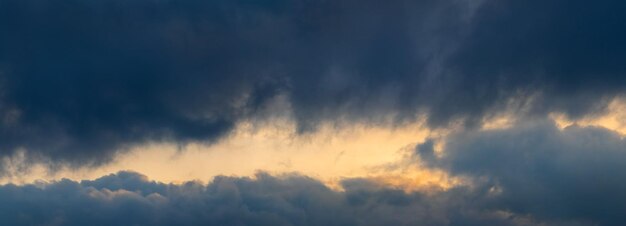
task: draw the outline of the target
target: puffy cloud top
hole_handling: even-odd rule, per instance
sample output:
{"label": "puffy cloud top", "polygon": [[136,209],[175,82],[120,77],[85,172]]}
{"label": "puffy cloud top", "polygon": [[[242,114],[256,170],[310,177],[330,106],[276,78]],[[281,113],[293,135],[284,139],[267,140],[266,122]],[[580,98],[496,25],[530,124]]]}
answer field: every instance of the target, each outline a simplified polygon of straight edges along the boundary
{"label": "puffy cloud top", "polygon": [[256,179],[228,177],[219,177],[206,186],[196,182],[189,182],[180,185],[166,184],[146,180],[145,176],[130,172],[120,172],[91,181],[78,182],[67,180],[41,184],[20,186],[10,185],[0,186],[0,199],[3,203],[0,207],[0,223],[8,225],[482,225],[486,224],[509,225],[520,225],[529,220],[515,218],[486,209],[472,209],[470,199],[477,195],[466,189],[458,189],[440,193],[434,196],[420,193],[406,193],[400,190],[379,187],[365,180],[355,179],[344,182],[345,191],[334,191],[313,179],[296,175],[276,177],[265,174],[258,174]]}

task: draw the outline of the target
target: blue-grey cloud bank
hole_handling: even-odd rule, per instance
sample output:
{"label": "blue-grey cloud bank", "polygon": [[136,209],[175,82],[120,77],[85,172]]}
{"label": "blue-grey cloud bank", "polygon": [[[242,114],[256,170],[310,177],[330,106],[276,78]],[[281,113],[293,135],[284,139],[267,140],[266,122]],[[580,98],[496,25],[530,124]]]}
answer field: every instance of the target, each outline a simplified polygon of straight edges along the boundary
{"label": "blue-grey cloud bank", "polygon": [[343,182],[344,191],[336,191],[311,178],[297,175],[272,176],[263,173],[257,174],[256,178],[218,177],[207,186],[198,182],[188,182],[180,185],[166,184],[148,180],[141,174],[130,172],[120,172],[94,180],[74,181],[68,180],[24,186],[6,185],[0,186],[1,212],[0,222],[4,225],[230,225],[524,225],[546,223],[557,225],[587,224],[569,219],[534,219],[522,214],[510,213],[488,202],[492,199],[483,189],[458,188],[432,195],[418,192],[408,193],[401,190],[379,187],[364,179],[351,179]]}

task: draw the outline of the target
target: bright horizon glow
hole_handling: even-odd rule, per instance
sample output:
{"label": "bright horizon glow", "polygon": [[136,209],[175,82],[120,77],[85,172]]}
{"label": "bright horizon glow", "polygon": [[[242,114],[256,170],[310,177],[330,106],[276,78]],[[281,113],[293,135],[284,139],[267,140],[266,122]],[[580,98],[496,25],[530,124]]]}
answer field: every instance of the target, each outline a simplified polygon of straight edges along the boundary
{"label": "bright horizon glow", "polygon": [[[342,125],[324,124],[316,131],[305,134],[297,134],[295,123],[291,120],[276,119],[258,125],[248,121],[241,123],[226,137],[213,144],[192,143],[181,147],[170,143],[151,143],[135,147],[130,152],[119,155],[111,163],[95,169],[83,168],[75,170],[63,169],[55,173],[48,172],[46,168],[40,165],[34,167],[27,173],[16,173],[1,180],[1,184],[12,183],[19,184],[30,183],[40,180],[51,181],[66,178],[74,180],[93,179],[123,170],[140,172],[152,180],[168,183],[180,183],[193,180],[208,182],[218,175],[235,176],[254,176],[256,172],[261,171],[273,174],[296,173],[316,178],[335,188],[341,179],[361,177],[368,178],[384,184],[408,190],[422,190],[434,187],[447,188],[463,182],[461,178],[452,178],[444,172],[430,170],[415,164],[405,164],[407,157],[417,143],[423,142],[427,137],[445,137],[451,130],[432,131],[425,127],[423,121],[411,123],[395,127],[360,124]],[[626,118],[624,114],[626,107],[624,100],[619,99],[610,103],[607,113],[574,121],[570,120],[559,114],[552,114],[551,117],[561,129],[574,124],[585,126],[601,126],[626,135]],[[502,114],[485,121],[483,130],[503,129],[512,125],[516,118],[511,114]],[[10,159],[3,160],[15,163],[17,169],[24,157],[19,154]]]}
{"label": "bright horizon glow", "polygon": [[[15,175],[2,183],[30,183],[36,180],[57,180],[64,178],[76,180],[93,179],[122,170],[138,171],[153,180],[169,183],[179,183],[192,180],[207,182],[219,175],[236,176],[252,176],[260,170],[274,174],[290,173],[294,172],[312,177],[331,185],[344,178],[371,177],[383,183],[390,184],[400,187],[413,186],[432,186],[440,183],[443,187],[449,187],[448,178],[440,172],[431,172],[424,169],[410,168],[387,170],[384,166],[399,162],[405,157],[407,150],[413,148],[416,143],[421,142],[433,133],[418,123],[414,123],[392,128],[359,124],[348,126],[325,125],[310,134],[296,134],[295,122],[286,120],[276,120],[272,123],[265,123],[260,126],[248,122],[240,123],[231,134],[214,144],[202,144],[194,143],[179,147],[173,144],[163,143],[154,143],[135,147],[130,152],[117,156],[112,163],[96,169],[62,170],[53,174],[47,173],[45,167],[37,166],[30,173],[23,175]],[[19,163],[19,155],[15,161]]]}

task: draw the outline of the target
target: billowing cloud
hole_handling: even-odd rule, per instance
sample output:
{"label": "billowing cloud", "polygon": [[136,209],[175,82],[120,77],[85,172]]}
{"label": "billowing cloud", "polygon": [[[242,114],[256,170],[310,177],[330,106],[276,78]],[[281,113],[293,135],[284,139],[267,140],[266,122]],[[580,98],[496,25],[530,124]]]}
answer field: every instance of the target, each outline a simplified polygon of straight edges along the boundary
{"label": "billowing cloud", "polygon": [[[425,115],[429,126],[437,129],[460,119],[466,126],[474,126],[485,118],[509,108],[519,111],[522,116],[543,115],[554,111],[577,117],[603,110],[609,100],[623,93],[625,68],[623,62],[626,36],[622,0],[591,4],[585,1],[437,1],[307,1],[165,1],[143,0],[68,1],[4,0],[0,2],[0,120],[0,155],[9,156],[26,149],[28,158],[76,166],[106,163],[117,153],[139,144],[153,141],[179,143],[212,142],[228,133],[242,119],[261,119],[275,115],[291,115],[301,131],[312,130],[322,121],[336,122],[397,123],[415,119],[416,115]],[[283,109],[269,106],[279,97],[286,101]]]}
{"label": "billowing cloud", "polygon": [[560,111],[574,118],[580,117],[603,109],[612,96],[623,93],[626,83],[625,77],[626,69],[620,61],[625,58],[626,45],[621,41],[626,34],[619,11],[626,9],[626,4],[619,1],[608,1],[597,4],[590,4],[586,1],[532,1],[486,1],[476,12],[467,36],[464,37],[454,55],[449,58],[449,66],[453,74],[451,79],[458,79],[458,88],[468,90],[455,92],[474,95],[452,95],[463,99],[450,99],[454,102],[442,107],[450,107],[449,114],[457,114],[465,108],[475,108],[479,112],[495,102],[510,97],[511,92],[520,92],[520,95],[539,95],[529,107],[530,114],[544,114],[551,111]]}
{"label": "billowing cloud", "polygon": [[[81,165],[106,163],[114,154],[133,145],[153,141],[180,142],[211,142],[227,133],[242,118],[263,118],[265,104],[278,95],[286,95],[292,109],[270,109],[270,115],[285,115],[284,111],[292,111],[302,128],[312,127],[317,121],[330,118],[330,114],[345,112],[355,115],[371,103],[383,104],[388,99],[377,96],[395,89],[394,84],[418,74],[425,63],[419,55],[421,48],[404,48],[430,36],[420,38],[426,22],[436,11],[457,10],[454,3],[441,4],[437,1],[411,2],[398,1],[381,4],[374,1],[350,1],[346,2],[322,1],[275,1],[260,3],[249,1],[122,1],[118,0],[53,2],[8,0],[0,2],[0,38],[1,109],[0,148],[5,156],[23,148],[31,155],[29,159],[42,158],[51,162]],[[366,113],[359,117],[370,117],[389,112],[380,107],[381,112]]]}
{"label": "billowing cloud", "polygon": [[444,143],[445,148],[440,156],[433,154],[432,141],[417,146],[416,153],[430,166],[446,170],[453,175],[468,177],[492,197],[484,203],[489,208],[503,209],[517,214],[530,215],[538,219],[573,220],[601,225],[619,225],[626,220],[622,214],[626,209],[626,197],[623,191],[626,187],[626,167],[623,163],[626,158],[626,142],[618,133],[599,127],[584,127],[573,125],[560,130],[550,121],[531,122],[508,129],[477,132],[465,132],[449,137]]}
{"label": "billowing cloud", "polygon": [[272,176],[263,173],[257,174],[256,178],[218,177],[208,185],[192,182],[176,185],[150,181],[144,176],[131,172],[121,172],[97,179],[78,182],[69,180],[20,186],[10,185],[0,186],[0,200],[4,201],[0,208],[0,223],[7,225],[214,225],[494,225],[526,225],[539,223],[526,216],[519,216],[501,211],[481,209],[475,200],[486,197],[467,188],[454,189],[432,195],[420,193],[406,193],[401,190],[382,187],[363,179],[351,179],[343,182],[344,191],[336,191],[311,178],[295,175]]}

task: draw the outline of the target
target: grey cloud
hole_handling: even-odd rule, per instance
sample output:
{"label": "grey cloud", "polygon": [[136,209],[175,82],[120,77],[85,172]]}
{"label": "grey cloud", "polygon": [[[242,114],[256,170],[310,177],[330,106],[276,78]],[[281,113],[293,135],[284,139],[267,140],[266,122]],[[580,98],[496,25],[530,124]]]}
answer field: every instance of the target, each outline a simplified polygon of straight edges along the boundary
{"label": "grey cloud", "polygon": [[[433,11],[456,11],[455,4],[436,1],[391,1],[384,4],[376,1],[241,1],[125,1],[121,0],[89,1],[74,0],[59,2],[31,0],[2,0],[0,4],[0,60],[0,156],[11,156],[21,149],[26,150],[29,159],[73,166],[96,165],[106,163],[117,153],[139,144],[154,141],[177,142],[212,142],[226,134],[242,119],[263,117],[267,103],[278,95],[287,95],[301,130],[313,129],[318,121],[340,118],[344,111],[355,118],[372,117],[392,111],[383,108],[388,99],[378,97],[385,93],[394,99],[397,95],[394,86],[412,78],[424,64],[416,52],[406,46],[414,44],[414,38],[428,40],[430,36],[420,37],[425,21],[435,15]],[[380,105],[380,111],[361,114],[371,104]]]}
{"label": "grey cloud", "polygon": [[474,200],[485,196],[466,188],[458,188],[436,194],[410,193],[395,189],[382,187],[364,179],[351,179],[343,182],[344,191],[331,190],[320,182],[304,176],[288,175],[277,177],[262,173],[255,178],[219,177],[207,185],[196,182],[188,182],[180,185],[166,184],[147,180],[145,176],[131,172],[121,172],[94,180],[77,182],[65,179],[60,181],[19,186],[13,185],[0,185],[0,224],[7,225],[487,225],[525,225],[541,223],[522,216],[503,215],[488,209],[482,209]]}
{"label": "grey cloud", "polygon": [[573,118],[604,110],[608,100],[624,92],[624,25],[624,1],[609,1],[591,4],[586,1],[481,1],[481,5],[470,1],[399,0],[385,1],[247,1],[186,1],[124,0],[80,1],[1,0],[0,6],[0,66],[0,156],[10,156],[20,149],[28,150],[29,158],[74,166],[106,164],[115,154],[134,146],[153,141],[178,142],[212,142],[224,136],[241,120],[263,116],[269,102],[278,95],[285,96],[301,131],[313,130],[321,121],[380,123],[392,117],[392,124],[413,120],[416,114],[426,113],[430,127],[444,127],[454,120],[464,121],[467,126],[476,125],[485,117],[503,110],[512,98],[532,98],[527,116],[542,116],[555,110]]}
{"label": "grey cloud", "polygon": [[459,105],[440,105],[448,108],[449,114],[455,114],[463,108],[484,108],[516,92],[524,93],[539,91],[541,96],[531,107],[531,114],[544,114],[551,111],[561,111],[574,118],[580,117],[595,111],[601,111],[611,97],[622,94],[626,83],[624,75],[626,68],[621,62],[625,57],[626,45],[621,41],[626,35],[626,25],[621,22],[621,13],[626,7],[622,1],[608,1],[590,5],[588,1],[532,1],[485,1],[476,12],[467,36],[463,38],[455,54],[448,59],[451,73],[463,74],[468,76],[454,76],[450,79],[459,79],[456,88],[469,90],[459,92],[471,95],[452,95],[463,99],[450,99]]}
{"label": "grey cloud", "polygon": [[446,139],[443,158],[425,158],[428,165],[446,170],[454,175],[467,176],[493,194],[493,198],[485,201],[484,205],[490,208],[504,209],[520,214],[528,214],[540,219],[564,220],[568,219],[604,225],[621,225],[625,220],[623,213],[626,209],[626,164],[626,141],[618,134],[605,128],[572,126],[559,130],[552,121],[528,122],[509,129],[490,131],[461,133]]}

